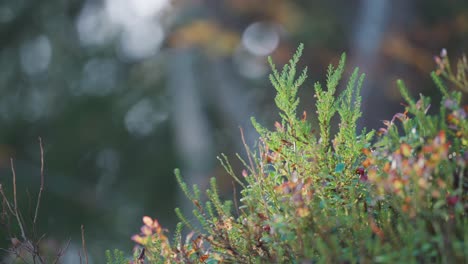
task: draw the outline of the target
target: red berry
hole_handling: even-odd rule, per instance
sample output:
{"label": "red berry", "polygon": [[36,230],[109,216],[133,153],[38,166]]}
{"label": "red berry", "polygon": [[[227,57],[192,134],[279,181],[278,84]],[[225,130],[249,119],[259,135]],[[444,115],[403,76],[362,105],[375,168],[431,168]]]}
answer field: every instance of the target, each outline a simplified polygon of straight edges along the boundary
{"label": "red berry", "polygon": [[364,172],[364,168],[361,167],[357,169],[356,170],[355,172],[360,175],[362,175],[360,176],[364,175],[365,171]]}
{"label": "red berry", "polygon": [[458,203],[459,199],[460,198],[456,195],[451,195],[447,196],[446,200],[448,205],[453,206],[454,206]]}
{"label": "red berry", "polygon": [[360,176],[360,180],[363,181],[367,181],[368,179],[368,177],[366,173],[365,173],[361,175]]}
{"label": "red berry", "polygon": [[360,167],[354,171],[361,176],[358,178],[362,181],[367,181],[368,179],[367,174],[365,172],[364,168]]}

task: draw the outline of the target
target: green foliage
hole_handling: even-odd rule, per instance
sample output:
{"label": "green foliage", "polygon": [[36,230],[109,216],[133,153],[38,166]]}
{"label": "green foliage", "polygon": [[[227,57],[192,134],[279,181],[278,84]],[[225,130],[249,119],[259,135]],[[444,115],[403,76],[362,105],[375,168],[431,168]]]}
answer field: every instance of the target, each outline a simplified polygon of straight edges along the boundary
{"label": "green foliage", "polygon": [[[435,56],[435,60],[438,68],[434,73],[435,76],[442,76],[453,84],[456,88],[462,90],[460,91],[468,92],[468,61],[466,55],[464,55],[457,61],[455,70],[452,70],[451,64],[448,55],[447,57],[447,52],[444,48],[441,52],[440,56]],[[440,85],[435,81],[438,86]]]}
{"label": "green foliage", "polygon": [[116,248],[113,252],[109,250],[106,250],[105,254],[106,256],[106,264],[128,264],[129,262],[124,256],[124,252],[121,251],[117,249]]}
{"label": "green foliage", "polygon": [[282,112],[280,115],[283,121],[288,122],[289,128],[293,128],[295,124],[293,120],[296,120],[296,110],[299,103],[299,98],[297,98],[297,93],[299,88],[303,83],[307,77],[307,69],[304,69],[300,77],[296,81],[296,65],[303,51],[303,44],[301,44],[292,59],[285,65],[280,74],[276,69],[270,56],[268,60],[273,72],[269,78],[273,86],[276,90],[277,94],[275,98],[275,102],[277,106]]}
{"label": "green foliage", "polygon": [[[273,131],[251,119],[260,136],[258,150],[254,152],[246,145],[247,160],[240,158],[245,167],[240,178],[233,170],[226,156],[222,155],[219,159],[222,165],[242,188],[240,201],[221,200],[214,177],[204,199],[196,186],[188,188],[177,169],[175,174],[181,188],[194,205],[193,218],[187,218],[176,208],[176,213],[180,220],[172,244],[167,238],[156,220],[144,216],[141,234],[133,236],[133,240],[146,249],[146,259],[151,263],[297,263],[304,261],[315,263],[360,263],[419,262],[462,263],[467,260],[468,247],[464,240],[467,233],[465,214],[467,206],[467,168],[468,122],[466,118],[467,107],[461,107],[461,92],[449,91],[436,73],[431,75],[443,96],[439,114],[429,115],[430,98],[422,96],[416,101],[412,99],[402,80],[397,82],[400,91],[407,104],[403,113],[398,113],[379,130],[376,138],[374,131],[357,133],[356,124],[360,116],[361,98],[359,94],[365,78],[357,68],[353,71],[342,93],[336,95],[344,70],[346,55],[342,55],[337,67],[329,66],[325,88],[319,83],[314,84],[319,129],[315,133],[305,111],[300,119],[297,115],[299,100],[296,93],[306,77],[306,69],[296,80],[296,67],[303,48],[302,44],[289,63],[279,72],[271,61],[272,73],[269,78],[277,92],[275,99],[281,120],[275,123]],[[332,118],[337,115],[339,119],[337,130],[332,134]],[[181,234],[184,227],[191,231],[184,241]]]}

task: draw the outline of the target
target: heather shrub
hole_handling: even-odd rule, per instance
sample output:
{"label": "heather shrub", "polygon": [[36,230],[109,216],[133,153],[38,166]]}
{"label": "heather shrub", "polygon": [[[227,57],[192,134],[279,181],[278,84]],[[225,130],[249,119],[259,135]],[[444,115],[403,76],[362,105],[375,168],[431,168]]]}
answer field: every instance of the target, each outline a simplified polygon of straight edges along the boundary
{"label": "heather shrub", "polygon": [[[430,75],[443,96],[437,115],[428,114],[431,99],[422,95],[414,101],[401,79],[397,83],[406,106],[376,132],[357,131],[356,124],[361,114],[360,108],[361,100],[359,92],[365,79],[357,67],[346,82],[346,88],[337,96],[337,88],[342,78],[346,58],[343,54],[337,66],[329,65],[326,84],[315,83],[317,127],[312,127],[305,110],[299,118],[297,91],[308,75],[306,69],[298,75],[295,67],[302,53],[302,44],[291,60],[279,72],[270,59],[271,71],[270,80],[277,92],[275,99],[280,118],[271,130],[261,125],[252,117],[252,122],[260,136],[257,147],[251,148],[245,144],[248,159],[242,161],[246,168],[239,174],[235,172],[224,154],[218,159],[241,188],[240,200],[220,200],[214,178],[204,198],[197,186],[188,187],[177,169],[174,173],[182,189],[194,206],[193,217],[186,217],[176,208],[180,221],[171,241],[156,219],[144,217],[141,233],[131,238],[142,248],[135,252],[134,263],[364,263],[415,262],[462,263],[467,260],[468,248],[464,240],[468,233],[465,216],[467,209],[467,167],[468,123],[466,119],[468,107],[461,105],[462,92],[448,89],[440,75],[450,81],[462,91],[466,88],[466,59],[460,60],[457,75],[451,72],[446,54],[436,60],[440,69]],[[338,115],[339,121],[336,133],[331,133],[332,124],[331,119]],[[191,232],[185,237],[181,235],[184,228]]]}
{"label": "heather shrub", "polygon": [[[356,68],[344,83],[342,79],[346,58],[344,53],[336,66],[329,65],[325,84],[314,83],[315,111],[299,111],[298,90],[307,78],[307,68],[298,73],[296,67],[303,50],[302,44],[291,60],[280,70],[269,60],[272,70],[270,80],[276,91],[275,102],[279,111],[279,119],[270,130],[252,118],[252,123],[259,135],[258,143],[253,147],[247,145],[241,132],[246,152],[246,159],[238,155],[245,168],[239,172],[235,171],[224,154],[217,158],[239,187],[241,196],[226,200],[220,198],[215,178],[211,179],[209,189],[203,192],[195,185],[187,186],[179,170],[175,170],[175,176],[182,190],[193,205],[193,216],[184,216],[179,209],[174,210],[180,220],[172,236],[153,218],[145,216],[140,232],[132,237],[137,246],[130,261],[120,250],[106,251],[106,264],[136,263],[401,263],[463,263],[467,261],[468,246],[465,241],[468,231],[466,220],[468,179],[467,168],[468,122],[466,118],[468,106],[462,104],[462,96],[468,89],[468,65],[464,56],[457,63],[456,71],[452,71],[445,49],[435,59],[438,69],[430,75],[442,96],[440,104],[431,102],[431,98],[421,95],[414,100],[402,80],[396,82],[404,101],[402,111],[383,123],[383,127],[375,131],[357,130],[357,122],[361,115],[361,101],[360,92],[365,76]],[[1,184],[0,191],[3,206],[1,224],[7,226],[12,245],[5,260],[17,262],[47,263],[51,261],[59,262],[67,246],[57,252],[45,252],[35,227],[43,188],[43,149],[40,141],[41,159],[41,184],[32,221],[32,227],[28,228],[16,201],[16,177],[12,159],[13,198],[9,199]],[[83,260],[88,263],[83,226],[82,228]],[[307,116],[316,116],[316,122],[310,122]],[[339,121],[336,128],[331,120],[336,117]],[[429,113],[430,107],[437,108],[434,115]],[[341,93],[336,92],[341,84],[344,88]],[[16,223],[17,227],[11,228],[9,223]]]}

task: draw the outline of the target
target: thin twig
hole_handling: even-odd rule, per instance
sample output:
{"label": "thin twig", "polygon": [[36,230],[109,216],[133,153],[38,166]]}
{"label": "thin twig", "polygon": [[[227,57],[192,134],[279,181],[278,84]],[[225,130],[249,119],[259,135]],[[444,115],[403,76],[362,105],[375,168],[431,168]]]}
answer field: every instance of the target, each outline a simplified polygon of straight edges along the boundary
{"label": "thin twig", "polygon": [[61,248],[57,254],[57,255],[53,263],[53,264],[57,264],[60,259],[63,255],[66,250],[68,249],[71,239],[68,239],[67,243],[66,243],[65,247]]}
{"label": "thin twig", "polygon": [[6,197],[5,193],[4,193],[2,184],[0,184],[0,193],[2,196],[3,200],[6,204],[12,215],[13,213],[14,215],[14,211],[11,207],[10,203]]}
{"label": "thin twig", "polygon": [[244,133],[242,127],[239,127],[241,135],[241,138],[244,146],[246,150],[249,161],[252,171],[255,169],[254,168],[253,161],[252,161],[250,149],[247,144],[245,140]]}
{"label": "thin twig", "polygon": [[40,263],[44,263],[44,261],[39,251],[40,251],[39,246],[39,245],[44,237],[45,237],[45,234],[44,234],[34,243],[35,244],[31,246],[33,246],[35,255],[39,258]]}
{"label": "thin twig", "polygon": [[40,253],[39,242],[37,242],[37,243],[33,245],[31,242],[31,244],[33,252],[31,254],[33,255],[34,263],[36,263],[35,258],[36,260],[36,256],[38,258],[39,262],[40,263],[42,264],[46,262],[44,260]]}
{"label": "thin twig", "polygon": [[[20,253],[23,247],[24,246],[20,244],[19,246],[15,247],[12,248],[14,249],[6,249],[0,248],[0,250],[4,251],[12,256],[8,256],[7,259],[10,258],[10,259],[13,258],[13,254],[15,257],[15,261],[19,259],[23,262],[20,263],[25,263],[29,264],[31,262],[28,262],[22,255],[21,257],[21,253]],[[25,249],[27,252],[27,247]]]}
{"label": "thin twig", "polygon": [[15,173],[13,158],[10,158],[11,168],[13,176],[13,190],[14,208],[14,213],[18,222],[18,224],[20,228],[22,237],[24,241],[28,241],[27,240],[23,226],[20,216],[18,212],[17,198],[16,185],[16,171]]}
{"label": "thin twig", "polygon": [[145,259],[145,248],[143,247],[141,252],[140,253],[138,258],[137,259],[138,263],[139,263],[143,264]]}
{"label": "thin twig", "polygon": [[85,240],[84,233],[84,225],[81,225],[81,229],[82,241],[83,252],[85,257],[85,263],[88,264],[88,255],[87,253]]}
{"label": "thin twig", "polygon": [[39,209],[40,205],[41,197],[44,187],[44,155],[42,139],[43,138],[39,137],[40,153],[41,167],[40,172],[41,182],[37,200],[33,223],[34,225],[35,226],[37,219]]}

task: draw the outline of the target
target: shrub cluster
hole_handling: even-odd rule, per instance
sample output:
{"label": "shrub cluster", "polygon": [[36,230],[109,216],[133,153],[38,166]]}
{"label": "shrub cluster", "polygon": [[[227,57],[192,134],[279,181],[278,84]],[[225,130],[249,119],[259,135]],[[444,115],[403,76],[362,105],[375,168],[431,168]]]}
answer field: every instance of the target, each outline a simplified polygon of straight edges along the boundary
{"label": "shrub cluster", "polygon": [[[313,127],[305,111],[298,118],[297,109],[299,102],[297,91],[306,78],[306,69],[297,77],[296,66],[303,49],[302,44],[291,60],[279,72],[271,61],[272,72],[270,80],[277,92],[275,102],[279,110],[280,119],[271,131],[252,118],[252,123],[261,136],[255,150],[246,145],[247,161],[240,158],[245,167],[240,176],[235,172],[224,155],[219,159],[226,170],[241,187],[239,200],[220,200],[214,178],[204,198],[197,186],[188,187],[177,169],[175,173],[180,186],[194,206],[193,214],[198,223],[190,221],[176,209],[180,222],[171,241],[156,219],[144,216],[141,232],[131,238],[141,247],[135,253],[134,263],[391,263],[466,263],[468,248],[465,239],[468,234],[466,215],[468,209],[467,190],[468,133],[467,106],[461,106],[462,92],[448,90],[440,75],[452,82],[462,91],[466,89],[468,68],[465,58],[458,62],[458,73],[451,72],[445,50],[437,59],[438,71],[431,74],[435,84],[442,94],[442,100],[437,114],[428,114],[431,99],[422,95],[414,100],[401,80],[397,84],[406,103],[402,113],[397,113],[376,132],[357,131],[356,125],[361,113],[360,109],[361,99],[359,92],[365,79],[357,67],[352,73],[343,92],[335,95],[345,67],[345,54],[336,67],[329,65],[326,84],[315,83],[317,127]],[[337,132],[331,133],[333,116],[339,117]],[[188,228],[190,234],[182,238],[183,228]]]}
{"label": "shrub cluster", "polygon": [[[430,75],[442,96],[441,102],[434,114],[430,114],[430,98],[420,95],[418,99],[413,99],[401,79],[397,83],[405,103],[401,113],[396,114],[377,131],[357,131],[357,122],[361,115],[361,101],[360,92],[365,76],[355,68],[341,93],[336,94],[345,68],[345,54],[336,67],[329,65],[326,84],[314,83],[317,121],[310,122],[305,111],[299,116],[297,91],[307,77],[306,68],[299,76],[295,69],[303,49],[302,44],[291,60],[279,71],[269,59],[272,70],[270,80],[277,92],[275,99],[280,118],[271,130],[261,125],[252,117],[252,122],[261,137],[254,149],[245,144],[246,159],[239,158],[246,167],[240,174],[236,173],[225,155],[219,157],[220,162],[240,187],[240,199],[221,200],[214,177],[205,197],[196,185],[188,187],[177,169],[175,175],[181,188],[193,205],[193,216],[187,217],[175,209],[180,221],[171,239],[156,219],[145,216],[140,232],[131,238],[138,245],[131,261],[120,250],[106,251],[107,264],[145,263],[468,263],[468,226],[466,216],[468,209],[468,151],[468,105],[462,106],[462,92],[468,91],[468,64],[465,56],[457,62],[456,71],[452,71],[445,49],[435,59],[438,69]],[[0,197],[2,204],[0,226],[6,229],[12,244],[1,261],[12,263],[59,263],[68,245],[54,253],[44,246],[44,237],[37,232],[36,225],[44,185],[42,140],[40,140],[41,164],[41,181],[30,229],[17,203],[16,175],[12,159],[12,199],[0,183]],[[83,226],[82,231],[83,261],[88,264]],[[339,120],[337,128],[332,125],[335,117]],[[448,89],[445,80],[456,89]]]}

